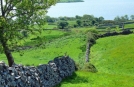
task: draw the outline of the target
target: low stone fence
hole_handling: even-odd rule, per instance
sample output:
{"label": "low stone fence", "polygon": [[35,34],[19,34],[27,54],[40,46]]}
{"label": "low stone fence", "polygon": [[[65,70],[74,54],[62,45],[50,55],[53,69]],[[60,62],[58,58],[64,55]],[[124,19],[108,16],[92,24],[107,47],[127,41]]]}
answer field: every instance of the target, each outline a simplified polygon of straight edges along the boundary
{"label": "low stone fence", "polygon": [[50,60],[48,64],[46,64],[40,65],[36,67],[32,66],[15,65],[11,66],[13,67],[8,67],[4,62],[0,62],[0,87],[52,87],[58,84],[62,81],[62,79],[68,76],[71,76],[72,74],[75,70],[75,64],[73,60],[71,58],[67,57],[58,57],[56,58],[55,59],[51,61]]}
{"label": "low stone fence", "polygon": [[100,38],[112,36],[121,35],[125,35],[132,34],[134,32],[129,29],[125,29],[121,32],[110,32],[112,33],[108,32],[110,33],[101,34],[97,36],[99,40],[99,38]]}

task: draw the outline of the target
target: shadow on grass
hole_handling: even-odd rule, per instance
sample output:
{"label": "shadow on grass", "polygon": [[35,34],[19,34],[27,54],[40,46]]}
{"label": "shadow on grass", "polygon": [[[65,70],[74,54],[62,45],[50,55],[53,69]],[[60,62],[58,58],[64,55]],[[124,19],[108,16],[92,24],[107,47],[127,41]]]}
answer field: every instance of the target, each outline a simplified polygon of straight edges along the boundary
{"label": "shadow on grass", "polygon": [[76,73],[73,73],[73,75],[68,77],[64,79],[63,79],[61,83],[53,87],[61,87],[62,84],[66,84],[69,83],[73,84],[84,83],[88,83],[88,78],[79,76],[78,77]]}

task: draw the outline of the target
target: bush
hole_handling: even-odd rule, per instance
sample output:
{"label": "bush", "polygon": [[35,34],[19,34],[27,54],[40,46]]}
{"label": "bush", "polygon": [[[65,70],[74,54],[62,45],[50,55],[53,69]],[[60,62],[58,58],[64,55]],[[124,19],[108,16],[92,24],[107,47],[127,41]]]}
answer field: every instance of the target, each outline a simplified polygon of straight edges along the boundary
{"label": "bush", "polygon": [[94,29],[89,29],[91,30],[86,30],[85,33],[91,32],[95,34],[98,34],[98,30]]}
{"label": "bush", "polygon": [[97,71],[98,73],[98,71],[94,65],[90,63],[78,64],[77,62],[76,67],[76,68],[74,69],[79,70],[90,72],[96,73]]}
{"label": "bush", "polygon": [[93,73],[97,72],[97,70],[95,66],[93,64],[89,63],[85,63],[82,69],[82,70],[90,72],[95,72]]}
{"label": "bush", "polygon": [[64,29],[68,28],[69,23],[66,21],[62,21],[58,22],[57,28],[58,27],[60,29]]}
{"label": "bush", "polygon": [[87,42],[91,43],[89,44],[92,45],[96,43],[96,41],[97,37],[98,39],[97,34],[90,32],[88,32],[87,35]]}
{"label": "bush", "polygon": [[84,59],[86,58],[84,58],[80,55],[82,57],[79,57],[79,63],[78,61],[75,65],[76,70],[80,70],[84,71],[93,72],[93,73],[97,72],[97,71],[96,67],[92,64],[88,62],[87,64]]}

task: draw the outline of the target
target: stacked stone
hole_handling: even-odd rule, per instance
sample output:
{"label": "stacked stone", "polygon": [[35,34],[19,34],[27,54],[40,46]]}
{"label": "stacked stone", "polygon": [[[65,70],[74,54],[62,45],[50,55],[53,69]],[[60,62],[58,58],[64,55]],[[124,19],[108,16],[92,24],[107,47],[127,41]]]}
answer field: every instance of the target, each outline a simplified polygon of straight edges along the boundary
{"label": "stacked stone", "polygon": [[68,76],[71,76],[74,71],[75,71],[75,64],[73,60],[68,57],[60,57],[62,58],[56,57],[58,58],[55,58],[53,62],[54,62],[57,67],[57,72],[58,70],[59,75],[62,79]]}
{"label": "stacked stone", "polygon": [[68,76],[71,76],[72,74],[75,70],[75,64],[73,60],[71,58],[67,57],[59,57],[61,58],[56,58],[52,61],[51,61],[47,64],[40,65],[36,67],[32,66],[27,67],[29,66],[17,65],[13,65],[12,67],[8,67],[4,62],[0,62],[0,87],[52,87],[58,84],[62,81],[62,79]]}

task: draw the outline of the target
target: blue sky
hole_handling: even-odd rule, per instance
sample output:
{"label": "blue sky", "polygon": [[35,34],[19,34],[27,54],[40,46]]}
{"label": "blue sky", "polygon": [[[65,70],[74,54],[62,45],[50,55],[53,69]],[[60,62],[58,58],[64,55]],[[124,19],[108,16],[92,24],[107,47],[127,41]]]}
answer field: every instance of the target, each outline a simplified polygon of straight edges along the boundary
{"label": "blue sky", "polygon": [[127,16],[134,15],[134,0],[83,0],[86,2],[78,3],[59,3],[55,5],[57,6],[52,6],[48,11],[48,15],[53,16],[51,17],[67,16],[73,16],[78,15],[83,16],[81,15],[88,14],[93,15],[97,17],[102,16],[106,19],[114,19],[114,17],[118,16],[129,15]]}

